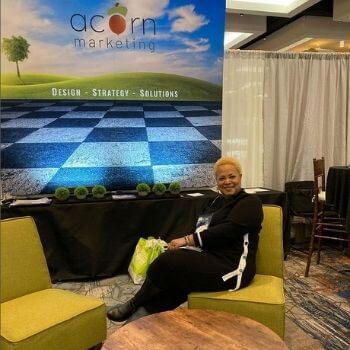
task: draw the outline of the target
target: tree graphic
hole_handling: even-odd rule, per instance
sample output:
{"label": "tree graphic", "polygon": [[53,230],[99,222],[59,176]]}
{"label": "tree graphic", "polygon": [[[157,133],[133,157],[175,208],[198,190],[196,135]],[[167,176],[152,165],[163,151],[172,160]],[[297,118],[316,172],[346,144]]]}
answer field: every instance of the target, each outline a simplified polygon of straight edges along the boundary
{"label": "tree graphic", "polygon": [[28,58],[29,48],[30,44],[28,43],[26,39],[21,36],[14,37],[13,35],[11,38],[3,38],[2,47],[3,51],[7,58],[10,62],[16,62],[17,74],[18,78],[20,78],[20,74],[18,62]]}

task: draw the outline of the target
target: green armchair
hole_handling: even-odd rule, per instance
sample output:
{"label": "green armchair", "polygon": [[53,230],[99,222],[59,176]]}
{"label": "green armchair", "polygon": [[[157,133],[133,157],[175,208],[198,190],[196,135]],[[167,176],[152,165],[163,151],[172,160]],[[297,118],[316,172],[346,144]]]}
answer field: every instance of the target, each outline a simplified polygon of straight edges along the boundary
{"label": "green armchair", "polygon": [[188,308],[210,309],[229,312],[245,316],[255,320],[265,325],[274,331],[284,340],[285,322],[285,306],[283,276],[282,214],[281,207],[263,205],[264,217],[259,243],[257,255],[257,273],[250,285],[237,291],[229,291],[205,293],[191,293],[188,297]]}
{"label": "green armchair", "polygon": [[99,345],[106,337],[105,305],[101,300],[76,294],[71,292],[52,288],[48,269],[40,240],[34,220],[30,217],[1,220],[1,326],[0,349],[5,350],[85,350]]}

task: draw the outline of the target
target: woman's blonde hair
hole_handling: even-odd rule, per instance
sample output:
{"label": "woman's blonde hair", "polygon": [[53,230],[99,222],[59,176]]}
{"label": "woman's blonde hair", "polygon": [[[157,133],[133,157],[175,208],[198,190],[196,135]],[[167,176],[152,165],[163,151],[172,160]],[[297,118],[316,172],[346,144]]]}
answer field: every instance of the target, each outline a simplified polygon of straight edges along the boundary
{"label": "woman's blonde hair", "polygon": [[228,156],[224,156],[219,159],[218,159],[214,165],[214,171],[216,175],[219,166],[224,165],[231,165],[240,173],[238,174],[242,174],[241,169],[241,165],[238,159]]}

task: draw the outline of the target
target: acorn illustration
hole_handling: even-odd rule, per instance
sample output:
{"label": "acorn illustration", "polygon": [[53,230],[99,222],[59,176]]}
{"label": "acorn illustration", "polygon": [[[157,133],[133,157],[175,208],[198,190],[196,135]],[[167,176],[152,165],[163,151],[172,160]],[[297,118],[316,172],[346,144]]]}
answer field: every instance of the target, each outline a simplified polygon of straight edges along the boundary
{"label": "acorn illustration", "polygon": [[112,17],[109,18],[109,26],[112,32],[113,32],[119,35],[120,34],[124,32],[126,28],[126,22],[125,17],[127,13],[127,8],[123,6],[120,6],[118,2],[117,2],[114,7],[113,7],[108,10],[108,14]]}

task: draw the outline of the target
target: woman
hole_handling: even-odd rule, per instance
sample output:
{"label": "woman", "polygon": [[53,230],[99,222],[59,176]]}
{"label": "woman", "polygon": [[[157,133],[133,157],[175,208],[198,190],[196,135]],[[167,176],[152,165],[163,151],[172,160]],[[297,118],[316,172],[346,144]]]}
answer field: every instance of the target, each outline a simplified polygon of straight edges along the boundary
{"label": "woman", "polygon": [[[245,193],[241,188],[241,167],[239,161],[231,157],[222,157],[213,165],[217,184],[220,194],[200,217],[197,223],[197,228],[194,233],[172,240],[168,245],[168,250],[162,254],[150,265],[145,282],[133,298],[126,303],[112,308],[107,315],[109,319],[120,322],[126,320],[130,321],[149,314],[173,309],[187,300],[187,295],[192,292],[202,292],[226,290],[231,289],[236,290],[248,285],[255,275],[255,267],[256,254],[263,215],[261,202],[257,196]],[[188,249],[180,249],[188,246],[198,248],[198,250]]]}

